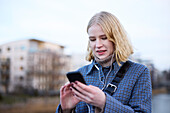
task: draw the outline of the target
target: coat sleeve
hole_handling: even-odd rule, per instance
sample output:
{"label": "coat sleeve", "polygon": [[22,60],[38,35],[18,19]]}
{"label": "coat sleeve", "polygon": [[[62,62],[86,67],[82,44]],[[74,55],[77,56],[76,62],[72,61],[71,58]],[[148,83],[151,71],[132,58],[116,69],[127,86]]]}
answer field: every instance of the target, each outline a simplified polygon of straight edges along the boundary
{"label": "coat sleeve", "polygon": [[[59,104],[57,108],[55,113],[62,113],[62,111],[61,104]],[[75,107],[71,112],[71,113],[75,113]]]}
{"label": "coat sleeve", "polygon": [[62,113],[61,110],[61,104],[59,104],[57,108],[55,113]]}
{"label": "coat sleeve", "polygon": [[104,112],[108,113],[112,112],[121,113],[133,113],[138,112],[147,113],[151,113],[151,108],[152,102],[151,104],[152,96],[152,91],[151,82],[150,73],[148,69],[149,68],[145,68],[145,69],[142,74],[141,74],[137,80],[131,93],[131,97],[127,105],[122,104],[121,102],[117,100],[113,97],[108,94],[106,94],[106,103],[105,107]]}

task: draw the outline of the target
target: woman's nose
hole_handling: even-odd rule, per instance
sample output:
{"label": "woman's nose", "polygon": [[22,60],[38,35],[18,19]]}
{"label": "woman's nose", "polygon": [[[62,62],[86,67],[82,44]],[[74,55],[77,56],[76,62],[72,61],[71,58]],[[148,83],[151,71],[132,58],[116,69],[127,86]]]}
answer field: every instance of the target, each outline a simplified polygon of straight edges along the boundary
{"label": "woman's nose", "polygon": [[103,46],[101,45],[103,45],[101,40],[97,39],[99,40],[96,40],[96,47],[99,48]]}

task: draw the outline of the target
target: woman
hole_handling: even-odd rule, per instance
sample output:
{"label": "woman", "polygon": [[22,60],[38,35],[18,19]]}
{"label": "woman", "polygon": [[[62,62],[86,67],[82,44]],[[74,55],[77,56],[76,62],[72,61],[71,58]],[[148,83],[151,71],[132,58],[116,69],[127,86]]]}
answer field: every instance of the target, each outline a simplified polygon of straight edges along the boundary
{"label": "woman", "polygon": [[[75,112],[80,113],[84,113],[88,112],[93,113],[111,113],[115,112],[122,113],[127,113],[140,112],[151,113],[151,102],[152,94],[150,73],[147,67],[141,64],[136,63],[128,60],[128,57],[133,53],[133,49],[128,39],[125,31],[116,17],[110,13],[106,12],[101,12],[94,15],[89,22],[87,28],[87,32],[89,36],[88,53],[86,58],[88,61],[92,61],[92,63],[88,65],[81,67],[78,71],[82,73],[86,82],[88,85],[83,84],[77,81],[76,82],[67,84],[61,87],[60,92],[60,104],[57,109],[56,113],[60,112],[67,113]],[[125,63],[126,61],[130,62],[130,66],[128,68],[114,93],[115,94],[110,94],[105,90],[117,75],[116,75],[120,69]]]}

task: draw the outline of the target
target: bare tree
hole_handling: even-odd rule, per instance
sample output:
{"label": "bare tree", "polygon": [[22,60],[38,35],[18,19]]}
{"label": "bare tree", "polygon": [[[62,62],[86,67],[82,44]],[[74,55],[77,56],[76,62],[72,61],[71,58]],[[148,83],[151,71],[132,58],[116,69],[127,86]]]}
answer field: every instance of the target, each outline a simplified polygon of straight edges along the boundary
{"label": "bare tree", "polygon": [[8,87],[9,89],[10,74],[10,59],[8,58],[6,59],[0,59],[0,83],[4,89],[6,94],[8,94],[8,89],[9,91]]}

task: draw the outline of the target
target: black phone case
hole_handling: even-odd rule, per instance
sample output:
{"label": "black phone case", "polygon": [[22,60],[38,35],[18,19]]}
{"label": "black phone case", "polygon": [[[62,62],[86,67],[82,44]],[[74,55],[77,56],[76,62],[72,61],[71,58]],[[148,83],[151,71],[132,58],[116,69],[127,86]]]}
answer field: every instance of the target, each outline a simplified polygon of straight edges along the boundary
{"label": "black phone case", "polygon": [[74,72],[68,72],[66,75],[68,79],[70,82],[70,83],[73,82],[78,81],[84,84],[86,84],[86,83],[81,73],[77,71],[72,71]]}

